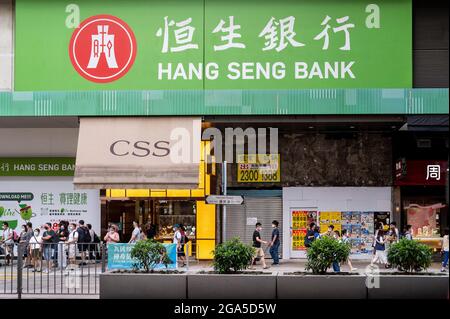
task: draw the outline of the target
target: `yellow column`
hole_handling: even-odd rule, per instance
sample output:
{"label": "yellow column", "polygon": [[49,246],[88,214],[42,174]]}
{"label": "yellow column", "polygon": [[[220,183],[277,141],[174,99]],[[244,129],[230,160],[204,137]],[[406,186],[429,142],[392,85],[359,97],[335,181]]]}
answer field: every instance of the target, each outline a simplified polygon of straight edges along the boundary
{"label": "yellow column", "polygon": [[202,260],[209,260],[213,258],[212,252],[215,248],[216,220],[215,205],[211,204],[208,204],[204,201],[197,201],[196,232],[196,253],[197,259]]}

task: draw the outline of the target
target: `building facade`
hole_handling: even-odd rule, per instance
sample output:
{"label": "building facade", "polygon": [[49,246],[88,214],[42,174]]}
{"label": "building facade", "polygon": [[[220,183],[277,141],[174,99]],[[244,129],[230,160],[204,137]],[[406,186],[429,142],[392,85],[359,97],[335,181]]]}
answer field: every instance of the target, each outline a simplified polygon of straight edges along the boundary
{"label": "building facade", "polygon": [[[304,237],[308,223],[317,222],[323,231],[332,223],[338,230],[347,229],[351,235],[355,256],[369,257],[374,223],[396,221],[401,228],[411,223],[415,237],[438,249],[440,235],[448,225],[448,23],[448,7],[426,7],[412,0],[367,2],[362,1],[278,1],[247,2],[233,5],[217,0],[180,1],[172,0],[159,4],[128,0],[125,8],[120,0],[80,0],[77,5],[53,2],[39,3],[29,0],[1,0],[0,10],[0,193],[25,195],[24,201],[0,198],[1,220],[37,222],[84,219],[90,221],[98,233],[104,233],[110,223],[118,224],[123,241],[130,238],[133,220],[156,227],[156,239],[171,242],[174,224],[184,224],[192,241],[188,253],[198,259],[210,259],[216,243],[236,236],[249,244],[256,221],[263,224],[262,238],[270,237],[272,219],[280,221],[283,258],[304,258]],[[244,196],[243,205],[207,205],[207,196],[223,193],[225,165],[227,195]],[[31,207],[33,217],[27,216],[20,204]],[[188,148],[188,154],[177,154]]]}

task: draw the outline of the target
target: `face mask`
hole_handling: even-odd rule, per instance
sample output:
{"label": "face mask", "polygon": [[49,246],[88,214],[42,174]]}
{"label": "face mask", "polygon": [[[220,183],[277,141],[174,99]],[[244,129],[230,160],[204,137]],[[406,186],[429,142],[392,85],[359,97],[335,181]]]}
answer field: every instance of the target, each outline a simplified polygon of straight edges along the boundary
{"label": "face mask", "polygon": [[63,226],[60,227],[62,231],[63,230],[66,228]]}
{"label": "face mask", "polygon": [[39,235],[39,232],[35,231],[37,232],[34,232],[34,235],[37,236]]}
{"label": "face mask", "polygon": [[69,227],[69,231],[72,231],[73,229],[73,227]]}

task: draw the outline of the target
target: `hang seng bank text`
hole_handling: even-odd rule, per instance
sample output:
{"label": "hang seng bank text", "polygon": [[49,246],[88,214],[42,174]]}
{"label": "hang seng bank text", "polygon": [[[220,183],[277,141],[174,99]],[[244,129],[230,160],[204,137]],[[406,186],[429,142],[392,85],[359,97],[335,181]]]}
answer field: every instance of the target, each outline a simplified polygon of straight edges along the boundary
{"label": "hang seng bank text", "polygon": [[190,80],[203,80],[203,78],[210,80],[216,80],[220,78],[222,72],[225,72],[226,77],[231,80],[258,80],[271,79],[280,80],[289,77],[297,80],[312,79],[355,79],[356,77],[352,69],[356,61],[336,61],[334,62],[314,62],[310,63],[304,62],[294,62],[293,65],[287,65],[283,62],[231,62],[226,65],[225,70],[222,70],[218,63],[210,62],[205,64],[201,63],[158,63],[158,80],[175,80],[179,79]]}

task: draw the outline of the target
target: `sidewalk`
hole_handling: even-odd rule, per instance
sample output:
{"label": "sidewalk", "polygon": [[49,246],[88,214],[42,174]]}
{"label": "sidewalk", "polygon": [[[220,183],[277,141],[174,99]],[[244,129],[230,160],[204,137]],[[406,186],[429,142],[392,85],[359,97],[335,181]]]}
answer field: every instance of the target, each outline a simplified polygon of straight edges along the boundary
{"label": "sidewalk", "polygon": [[[272,267],[263,272],[281,273],[286,272],[299,272],[305,271],[306,259],[288,259],[286,260],[280,260],[280,265],[271,266]],[[188,272],[209,271],[213,271],[212,262],[210,261],[189,261],[189,267]],[[360,260],[352,261],[353,267],[357,267],[356,273],[364,274],[366,267],[370,265],[370,261]],[[440,272],[441,264],[435,261],[428,270],[428,272]],[[392,272],[397,271],[394,269],[385,269],[382,265],[378,265],[380,272]],[[349,272],[350,270],[347,264],[341,264],[341,272]],[[262,266],[258,261],[254,271],[262,271]],[[266,259],[266,264],[270,266],[271,263],[271,259]],[[332,267],[327,271],[332,272]]]}

